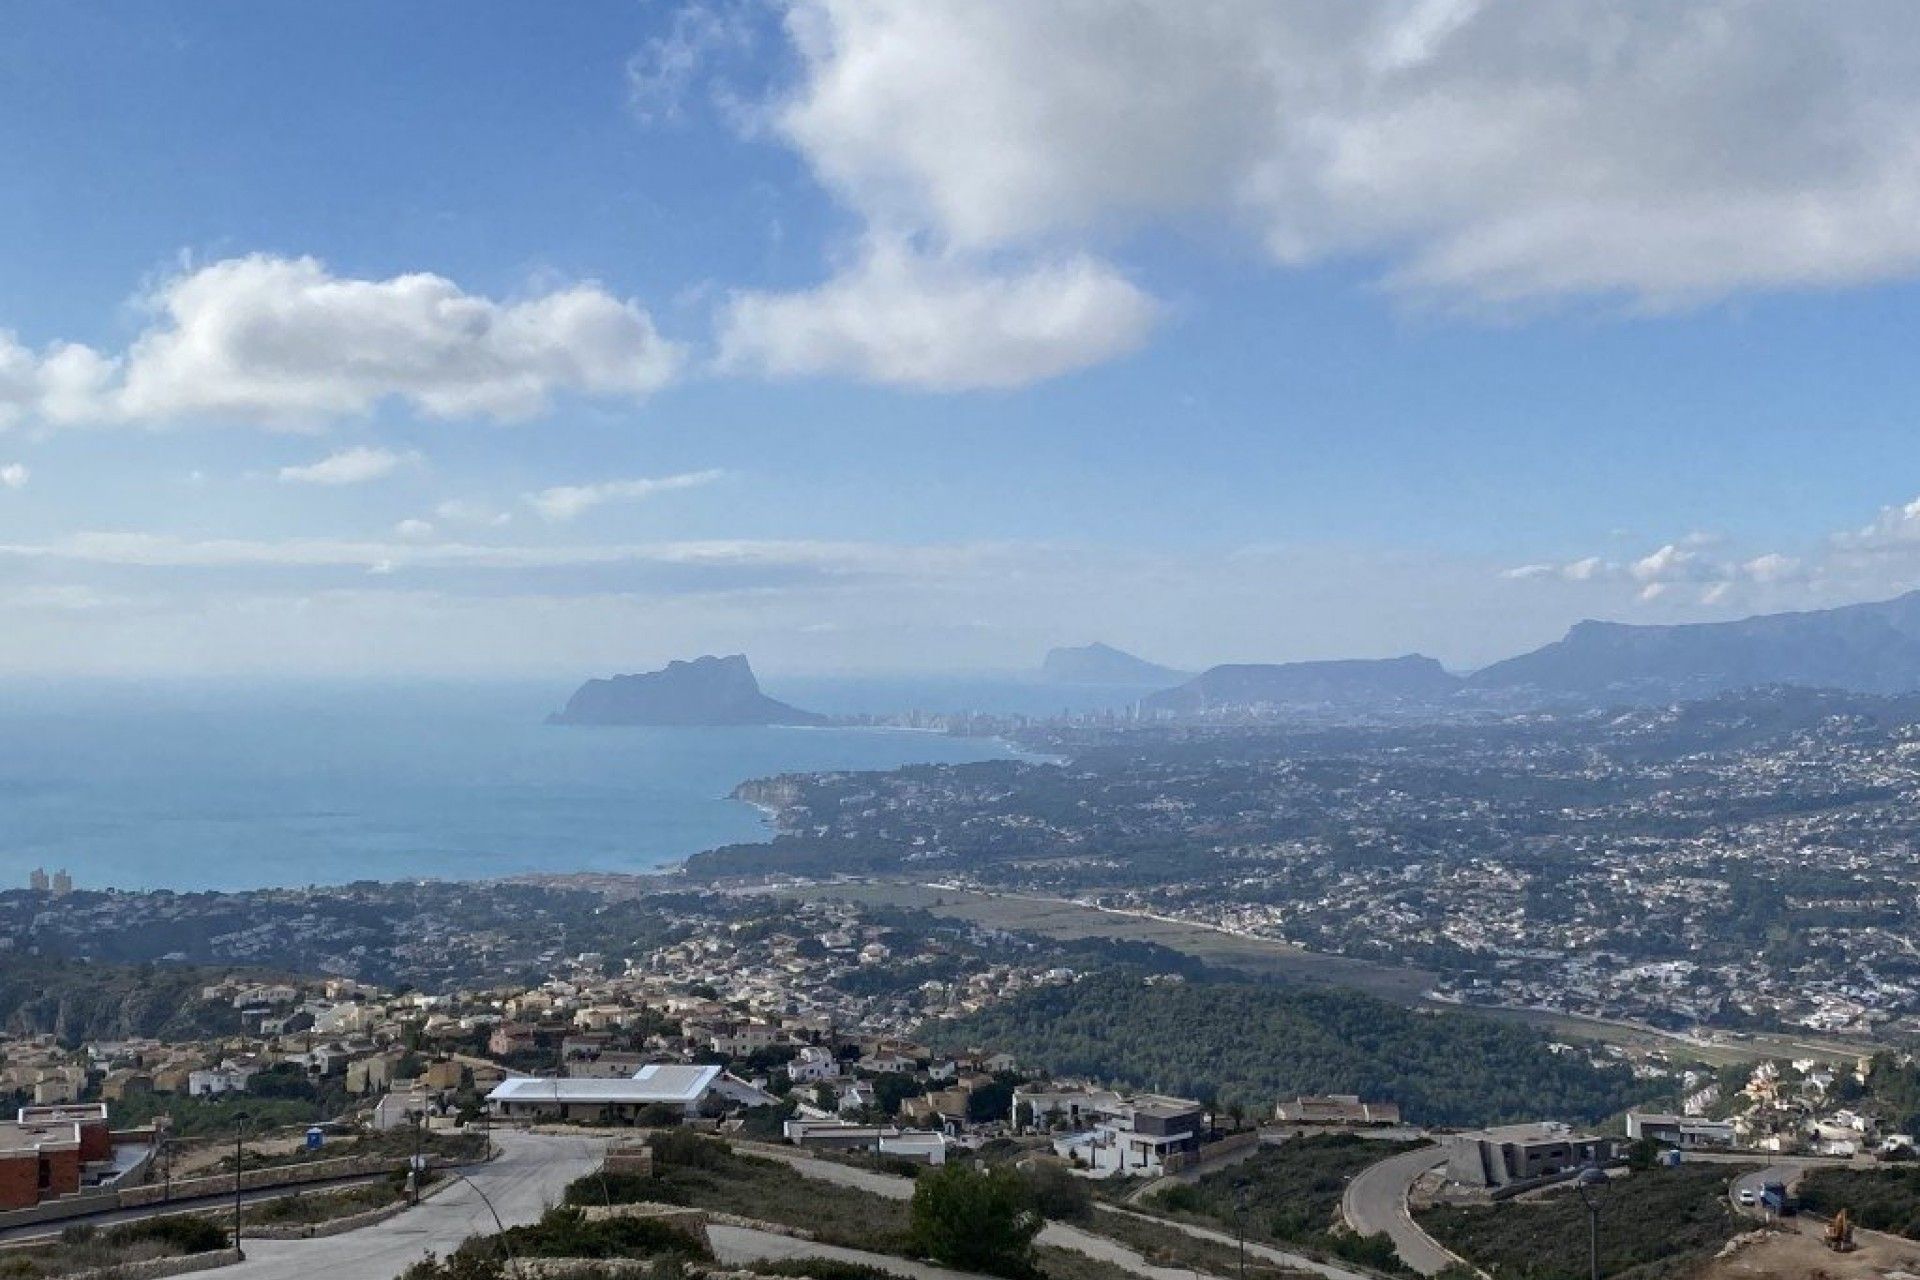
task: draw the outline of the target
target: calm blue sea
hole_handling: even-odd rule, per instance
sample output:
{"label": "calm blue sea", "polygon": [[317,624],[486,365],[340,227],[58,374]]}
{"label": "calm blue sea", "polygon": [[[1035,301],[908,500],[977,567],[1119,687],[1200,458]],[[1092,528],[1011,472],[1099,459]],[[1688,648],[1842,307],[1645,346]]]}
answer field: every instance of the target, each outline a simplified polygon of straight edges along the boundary
{"label": "calm blue sea", "polygon": [[[576,729],[541,723],[570,693],[570,684],[248,686],[92,683],[0,686],[0,885],[24,887],[33,868],[68,869],[80,887],[219,889],[340,883],[358,879],[482,878],[538,871],[644,871],[724,843],[765,839],[769,833],[758,811],[725,798],[744,779],[785,771],[882,768],[1005,757],[1005,744],[902,731],[815,729]],[[1062,695],[1013,683],[811,681],[766,682],[770,694],[833,713],[901,708],[1042,711],[1104,704],[1096,690]]]}

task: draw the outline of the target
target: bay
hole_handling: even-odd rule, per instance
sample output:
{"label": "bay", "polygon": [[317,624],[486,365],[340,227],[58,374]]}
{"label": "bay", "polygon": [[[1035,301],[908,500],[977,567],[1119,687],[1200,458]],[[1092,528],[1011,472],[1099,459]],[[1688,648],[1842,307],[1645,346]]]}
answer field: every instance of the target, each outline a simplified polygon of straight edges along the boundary
{"label": "bay", "polygon": [[[83,888],[234,889],[416,878],[477,879],[536,872],[649,871],[714,846],[769,837],[763,814],[727,796],[741,780],[783,772],[884,768],[1006,757],[1005,743],[885,729],[739,728],[562,728],[542,723],[570,692],[568,683],[233,685],[205,683],[86,682],[0,685],[0,885],[25,887],[32,869],[67,870]],[[851,680],[807,688],[828,704],[879,706]]]}

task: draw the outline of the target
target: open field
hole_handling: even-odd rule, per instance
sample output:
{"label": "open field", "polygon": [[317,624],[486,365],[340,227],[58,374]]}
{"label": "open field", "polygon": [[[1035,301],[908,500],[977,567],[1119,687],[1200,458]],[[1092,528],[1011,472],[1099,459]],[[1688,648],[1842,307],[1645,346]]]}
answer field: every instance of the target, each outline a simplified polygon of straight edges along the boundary
{"label": "open field", "polygon": [[1679,1058],[1699,1061],[1714,1066],[1771,1059],[1819,1058],[1823,1060],[1849,1062],[1885,1047],[1862,1041],[1838,1040],[1829,1037],[1758,1033],[1706,1043],[1630,1024],[1540,1010],[1518,1008],[1445,1005],[1449,1008],[1467,1007],[1484,1015],[1525,1022],[1553,1035],[1596,1040],[1638,1050],[1661,1050]]}
{"label": "open field", "polygon": [[795,887],[780,892],[808,898],[830,898],[927,910],[936,915],[969,920],[986,926],[1062,939],[1097,937],[1158,944],[1221,966],[1238,969],[1255,978],[1286,983],[1352,988],[1403,1004],[1418,1004],[1434,979],[1429,971],[1317,954],[1278,942],[1169,919],[1102,909],[1060,899],[990,893],[897,881],[863,881]]}
{"label": "open field", "polygon": [[[862,880],[781,888],[779,893],[809,899],[828,898],[914,909],[1003,929],[1060,939],[1098,937],[1158,944],[1259,979],[1295,984],[1346,987],[1409,1006],[1458,1009],[1464,1006],[1426,1001],[1434,976],[1430,971],[1313,953],[1288,944],[1161,917],[1109,910],[1061,899],[988,892],[897,880]],[[1847,1061],[1877,1048],[1869,1043],[1812,1036],[1762,1034],[1705,1044],[1650,1028],[1542,1010],[1472,1006],[1471,1012],[1529,1023],[1553,1035],[1612,1043],[1641,1052],[1656,1050],[1717,1066],[1735,1062],[1810,1057]]]}

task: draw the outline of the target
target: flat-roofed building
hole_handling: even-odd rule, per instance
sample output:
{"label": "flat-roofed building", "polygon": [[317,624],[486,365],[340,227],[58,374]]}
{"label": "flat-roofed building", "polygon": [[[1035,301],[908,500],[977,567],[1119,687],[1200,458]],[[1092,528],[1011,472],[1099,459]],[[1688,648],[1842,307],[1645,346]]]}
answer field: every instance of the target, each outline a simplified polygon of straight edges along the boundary
{"label": "flat-roofed building", "polygon": [[1565,1124],[1549,1123],[1509,1126],[1450,1137],[1446,1143],[1448,1155],[1447,1174],[1449,1180],[1464,1186],[1495,1189],[1517,1184],[1528,1184],[1564,1176],[1584,1166],[1609,1163],[1614,1157],[1615,1139],[1575,1134]]}
{"label": "flat-roofed building", "polygon": [[0,1209],[28,1208],[55,1197],[76,1193],[80,1189],[82,1166],[80,1125],[70,1122],[44,1123],[0,1123]]}
{"label": "flat-roofed building", "polygon": [[1670,1146],[1685,1149],[1732,1147],[1735,1143],[1735,1129],[1731,1121],[1661,1113],[1630,1112],[1626,1116],[1627,1137],[1632,1140],[1649,1139]]}
{"label": "flat-roofed building", "polygon": [[724,1072],[718,1065],[648,1064],[625,1079],[523,1077],[504,1080],[486,1096],[491,1113],[503,1119],[551,1119],[596,1122],[632,1122],[647,1108],[667,1106],[693,1117],[709,1099],[747,1106],[766,1105],[776,1101],[772,1096]]}
{"label": "flat-roofed building", "polygon": [[1046,1128],[1063,1123],[1073,1131],[1054,1139],[1054,1152],[1096,1176],[1128,1175],[1157,1176],[1165,1170],[1171,1157],[1198,1151],[1206,1128],[1205,1112],[1198,1101],[1148,1094],[1124,1095],[1106,1089],[1020,1089],[1014,1091],[1013,1103],[1016,1125]]}
{"label": "flat-roofed building", "polygon": [[76,1103],[62,1105],[21,1107],[16,1116],[21,1126],[72,1125],[77,1127],[80,1139],[80,1157],[83,1164],[112,1161],[114,1157],[107,1105],[103,1103]]}

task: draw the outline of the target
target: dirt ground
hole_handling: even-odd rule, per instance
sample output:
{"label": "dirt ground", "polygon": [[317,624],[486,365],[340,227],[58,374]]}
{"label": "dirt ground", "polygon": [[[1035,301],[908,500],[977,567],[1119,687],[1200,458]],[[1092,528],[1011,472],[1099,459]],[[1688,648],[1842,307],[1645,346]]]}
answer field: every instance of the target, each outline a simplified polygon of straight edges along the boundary
{"label": "dirt ground", "polygon": [[1769,1233],[1757,1243],[1746,1243],[1731,1256],[1712,1261],[1696,1274],[1696,1280],[1881,1280],[1901,1274],[1920,1276],[1920,1243],[1878,1233],[1859,1233],[1859,1248],[1848,1254],[1831,1253],[1820,1239],[1820,1224],[1802,1220],[1797,1231]]}

